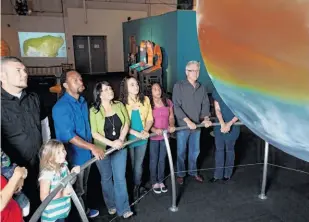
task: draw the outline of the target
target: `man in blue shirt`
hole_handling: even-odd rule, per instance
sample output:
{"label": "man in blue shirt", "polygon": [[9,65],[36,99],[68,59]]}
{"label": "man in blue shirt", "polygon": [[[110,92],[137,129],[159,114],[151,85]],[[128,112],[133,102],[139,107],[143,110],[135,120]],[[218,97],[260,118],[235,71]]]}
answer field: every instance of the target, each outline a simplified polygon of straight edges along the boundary
{"label": "man in blue shirt", "polygon": [[[52,113],[55,128],[56,138],[66,145],[68,154],[68,161],[73,166],[82,165],[92,158],[92,153],[97,159],[101,159],[105,156],[103,150],[92,144],[92,139],[88,113],[88,107],[84,97],[79,95],[85,90],[81,76],[77,71],[68,71],[61,76],[61,86],[63,91],[63,95],[57,102],[53,108]],[[88,217],[92,218],[97,216],[100,213],[96,210],[91,210],[87,208],[86,196],[87,192],[87,184],[90,171],[90,166],[79,174],[75,183],[75,190],[78,197],[86,212]]]}
{"label": "man in blue shirt", "polygon": [[221,126],[215,126],[214,129],[216,150],[215,155],[215,159],[216,167],[215,171],[214,176],[209,182],[216,182],[222,179],[227,182],[231,177],[233,172],[234,162],[235,157],[234,148],[237,139],[238,139],[240,132],[240,126],[232,125],[238,121],[238,119],[232,112],[219,95],[216,90],[213,90],[212,96],[214,100],[215,112],[219,122]]}

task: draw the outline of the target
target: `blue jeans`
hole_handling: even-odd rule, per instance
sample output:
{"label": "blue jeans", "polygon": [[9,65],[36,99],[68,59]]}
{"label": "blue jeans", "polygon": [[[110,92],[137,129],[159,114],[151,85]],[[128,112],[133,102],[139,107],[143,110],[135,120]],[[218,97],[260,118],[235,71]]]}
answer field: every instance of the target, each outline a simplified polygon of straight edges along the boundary
{"label": "blue jeans", "polygon": [[200,151],[200,135],[201,131],[199,130],[182,130],[178,132],[177,133],[177,168],[178,174],[177,172],[178,177],[183,177],[187,174],[183,171],[185,171],[185,164],[187,147],[187,143],[188,143],[189,153],[188,151],[189,162],[188,160],[189,175],[194,176],[198,175],[197,174],[197,159],[199,155]]}
{"label": "blue jeans", "polygon": [[151,183],[153,184],[158,183],[162,183],[163,179],[164,181],[165,167],[165,159],[167,154],[166,150],[166,146],[164,140],[150,140],[150,175]]}
{"label": "blue jeans", "polygon": [[[234,164],[235,154],[234,149],[236,140],[224,140],[223,138],[219,137],[215,137],[216,152],[215,153],[215,163],[216,167],[214,175],[214,178],[218,179],[222,179],[223,177],[228,178],[232,176]],[[223,168],[226,167],[228,168]]]}
{"label": "blue jeans", "polygon": [[126,177],[127,149],[122,149],[112,154],[107,156],[102,160],[96,162],[98,168],[101,175],[101,181],[102,191],[105,203],[108,209],[116,208],[118,216],[122,216],[126,212],[130,211],[127,188]]}
{"label": "blue jeans", "polygon": [[138,146],[129,149],[131,160],[131,161],[133,172],[134,185],[136,185],[137,186],[141,184],[141,179],[143,171],[143,163],[146,151],[147,145],[147,143],[140,146]]}

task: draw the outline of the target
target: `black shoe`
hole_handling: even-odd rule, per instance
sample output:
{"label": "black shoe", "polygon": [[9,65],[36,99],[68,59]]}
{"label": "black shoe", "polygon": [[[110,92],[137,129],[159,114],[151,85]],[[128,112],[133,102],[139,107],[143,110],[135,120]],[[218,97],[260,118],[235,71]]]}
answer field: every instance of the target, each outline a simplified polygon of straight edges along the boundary
{"label": "black shoe", "polygon": [[230,180],[230,178],[228,178],[224,177],[223,180],[224,181],[226,182]]}
{"label": "black shoe", "polygon": [[183,185],[184,181],[183,177],[177,177],[177,179],[176,179],[178,184]]}
{"label": "black shoe", "polygon": [[219,179],[213,178],[212,177],[209,181],[210,183],[214,183],[219,181]]}
{"label": "black shoe", "polygon": [[139,195],[141,196],[147,193],[148,192],[147,188],[146,188],[142,186],[140,186],[139,189]]}

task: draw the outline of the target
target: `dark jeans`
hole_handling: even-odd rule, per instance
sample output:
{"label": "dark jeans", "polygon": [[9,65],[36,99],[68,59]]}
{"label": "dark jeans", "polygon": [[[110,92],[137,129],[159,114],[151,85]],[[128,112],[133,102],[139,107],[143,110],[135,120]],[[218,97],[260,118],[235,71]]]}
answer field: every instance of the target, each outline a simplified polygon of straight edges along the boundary
{"label": "dark jeans", "polygon": [[58,219],[54,222],[65,222],[65,219],[63,218],[62,219]]}
{"label": "dark jeans", "polygon": [[184,177],[186,174],[185,163],[187,151],[187,143],[189,151],[188,154],[189,159],[188,164],[189,171],[189,175],[194,176],[198,175],[197,174],[197,159],[199,155],[200,151],[200,135],[201,131],[199,130],[182,130],[178,132],[177,133],[177,171],[179,172],[176,174],[180,177]]}
{"label": "dark jeans", "polygon": [[133,171],[134,185],[138,185],[137,186],[141,184],[141,179],[143,171],[143,163],[146,151],[147,145],[148,144],[146,144],[132,148],[129,148],[129,149]]}
{"label": "dark jeans", "polygon": [[87,187],[88,179],[90,172],[91,166],[90,166],[85,169],[85,170],[80,172],[77,176],[77,177],[76,181],[74,185],[74,189],[86,213],[88,208],[87,201]]}
{"label": "dark jeans", "polygon": [[113,154],[109,155],[102,160],[96,162],[98,169],[101,175],[101,181],[102,191],[104,198],[105,203],[108,209],[116,208],[118,216],[122,216],[125,213],[131,211],[130,209],[127,189],[126,176],[127,149],[123,149],[115,152]]}
{"label": "dark jeans", "polygon": [[28,166],[24,166],[27,168],[28,172],[27,178],[25,179],[23,188],[22,189],[23,193],[29,198],[30,204],[30,211],[29,215],[25,218],[24,219],[25,221],[29,221],[33,214],[41,204],[40,195],[40,191],[38,182],[39,168],[39,164],[34,164],[36,165]]}
{"label": "dark jeans", "polygon": [[150,175],[151,183],[153,184],[158,183],[162,183],[163,179],[164,181],[165,165],[165,161],[167,153],[166,150],[166,146],[164,140],[150,140]]}
{"label": "dark jeans", "polygon": [[219,137],[215,137],[215,143],[216,147],[215,158],[216,167],[214,175],[214,178],[218,179],[222,179],[223,177],[228,178],[232,177],[233,169],[234,165],[235,155],[234,149],[236,140],[224,140],[223,138]]}

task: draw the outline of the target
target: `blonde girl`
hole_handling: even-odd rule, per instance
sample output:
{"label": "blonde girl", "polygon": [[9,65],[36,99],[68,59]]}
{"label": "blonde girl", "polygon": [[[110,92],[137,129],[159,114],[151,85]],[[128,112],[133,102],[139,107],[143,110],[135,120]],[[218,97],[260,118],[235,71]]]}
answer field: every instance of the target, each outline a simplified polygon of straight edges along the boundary
{"label": "blonde girl", "polygon": [[[39,177],[40,193],[40,198],[42,202],[53,190],[58,185],[61,180],[70,174],[69,170],[67,166],[66,155],[67,154],[64,145],[59,141],[52,139],[42,146],[40,164],[40,173]],[[70,201],[71,186],[66,186],[66,187],[58,192],[58,193],[48,205],[43,212],[41,218],[41,222],[64,222],[68,216],[71,208],[71,199]],[[78,166],[72,169],[71,172],[80,173],[80,167]]]}

